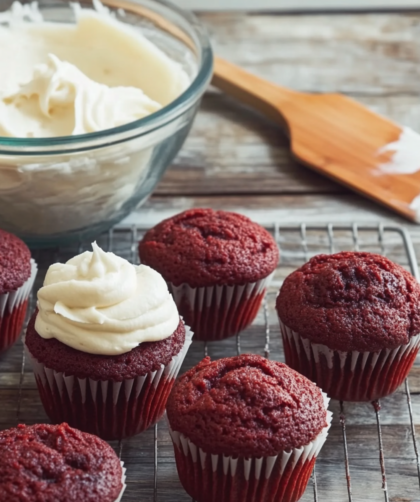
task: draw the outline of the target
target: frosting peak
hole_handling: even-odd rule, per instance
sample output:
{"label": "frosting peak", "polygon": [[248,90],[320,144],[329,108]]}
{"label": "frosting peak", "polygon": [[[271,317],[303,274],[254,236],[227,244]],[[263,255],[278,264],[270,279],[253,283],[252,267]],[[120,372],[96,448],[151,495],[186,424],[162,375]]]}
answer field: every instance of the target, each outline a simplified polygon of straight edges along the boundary
{"label": "frosting peak", "polygon": [[117,355],[128,352],[143,342],[162,340],[172,335],[179,323],[179,316],[174,302],[161,275],[145,265],[135,266],[112,253],[104,252],[97,244],[92,243],[93,252],[85,252],[73,258],[64,264],[56,263],[49,268],[43,286],[38,293],[38,314],[35,327],[40,336],[44,338],[54,338],[75,349],[94,354],[109,355]]}

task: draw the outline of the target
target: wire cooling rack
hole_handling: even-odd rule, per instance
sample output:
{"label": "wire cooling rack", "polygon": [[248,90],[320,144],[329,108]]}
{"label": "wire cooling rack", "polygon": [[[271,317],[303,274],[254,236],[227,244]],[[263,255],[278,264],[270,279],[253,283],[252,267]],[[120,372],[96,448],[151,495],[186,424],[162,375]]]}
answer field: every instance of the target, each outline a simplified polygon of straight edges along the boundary
{"label": "wire cooling rack", "polygon": [[[408,380],[394,395],[374,403],[341,403],[332,401],[330,408],[334,413],[333,423],[328,439],[318,458],[314,474],[301,501],[357,502],[366,501],[407,502],[420,501],[420,473],[419,452],[416,436],[420,431],[420,367],[415,365]],[[253,325],[235,338],[212,343],[194,342],[187,356],[182,372],[196,364],[206,353],[213,358],[224,357],[246,352],[255,352],[282,362],[283,356],[279,328],[274,309],[275,298],[284,277],[316,254],[337,252],[343,250],[364,250],[383,254],[404,266],[419,278],[416,256],[408,231],[396,226],[321,225],[282,226],[276,222],[267,227],[273,234],[280,249],[281,261],[260,312]],[[111,444],[127,466],[127,489],[122,502],[191,502],[179,483],[171,443],[164,417],[156,426],[133,438]],[[47,420],[39,400],[33,375],[25,360],[22,340],[0,358],[0,429],[22,423],[39,423]],[[100,246],[138,264],[137,244],[146,228],[120,226],[101,236],[98,240]],[[41,285],[47,268],[52,262],[65,261],[80,252],[90,248],[90,243],[34,252],[34,257],[41,267],[30,303],[31,312],[35,305],[35,291]]]}

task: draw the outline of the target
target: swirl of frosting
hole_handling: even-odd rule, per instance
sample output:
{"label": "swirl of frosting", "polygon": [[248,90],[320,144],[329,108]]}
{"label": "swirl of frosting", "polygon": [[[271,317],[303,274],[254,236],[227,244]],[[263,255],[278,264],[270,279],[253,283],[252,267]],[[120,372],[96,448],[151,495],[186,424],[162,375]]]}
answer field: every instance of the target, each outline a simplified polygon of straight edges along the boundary
{"label": "swirl of frosting", "polygon": [[133,87],[110,87],[90,79],[75,66],[58,58],[54,54],[49,54],[47,63],[36,66],[31,80],[17,91],[0,99],[1,118],[0,123],[0,134],[7,136],[50,136],[85,134],[119,126],[144,117],[160,109],[161,105],[151,99],[140,89]]}
{"label": "swirl of frosting", "polygon": [[92,243],[93,252],[85,252],[73,258],[64,264],[56,263],[49,267],[43,286],[38,293],[38,312],[35,327],[40,336],[47,339],[54,338],[75,349],[92,354],[109,355],[118,355],[128,352],[143,342],[159,341],[172,335],[179,323],[179,315],[173,299],[162,276],[154,270],[144,265],[136,266],[112,253],[104,252],[97,244]]}

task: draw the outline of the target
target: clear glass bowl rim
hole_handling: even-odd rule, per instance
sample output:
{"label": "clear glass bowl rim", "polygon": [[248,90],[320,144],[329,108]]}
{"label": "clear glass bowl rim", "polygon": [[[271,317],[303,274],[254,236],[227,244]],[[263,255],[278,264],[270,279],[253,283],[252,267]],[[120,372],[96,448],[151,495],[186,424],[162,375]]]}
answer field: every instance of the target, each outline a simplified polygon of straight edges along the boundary
{"label": "clear glass bowl rim", "polygon": [[[66,147],[85,146],[79,149],[86,150],[100,146],[118,143],[132,138],[141,136],[157,129],[177,118],[194,105],[204,92],[208,85],[212,76],[213,68],[213,55],[209,38],[204,28],[194,14],[183,9],[166,0],[153,0],[154,3],[158,4],[172,11],[188,23],[199,43],[197,49],[200,65],[196,76],[187,89],[176,99],[160,110],[148,116],[121,126],[87,134],[44,138],[17,138],[0,136],[0,149],[5,146],[6,150],[1,150],[1,154],[12,155],[28,155],[35,154],[34,148],[39,151],[36,153],[49,154],[43,148],[53,147],[52,155],[60,153],[57,147]],[[103,0],[104,5],[108,4]]]}

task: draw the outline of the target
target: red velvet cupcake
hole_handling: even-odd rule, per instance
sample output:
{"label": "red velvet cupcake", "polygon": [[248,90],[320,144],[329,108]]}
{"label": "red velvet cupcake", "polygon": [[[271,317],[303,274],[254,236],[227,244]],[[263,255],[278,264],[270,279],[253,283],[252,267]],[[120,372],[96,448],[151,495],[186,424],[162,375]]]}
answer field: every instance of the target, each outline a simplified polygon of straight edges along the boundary
{"label": "red velvet cupcake", "polygon": [[125,470],[114,451],[107,443],[96,437],[71,428],[65,423],[57,426],[40,424],[31,426],[20,425],[17,427],[0,432],[0,500],[6,502],[73,502],[77,500],[85,502],[120,502],[125,488]]}
{"label": "red velvet cupcake", "polygon": [[420,286],[413,276],[400,266],[380,255],[358,252],[343,252],[338,254],[317,256],[286,278],[277,299],[277,306],[287,364],[316,383],[332,398],[351,401],[372,401],[392,393],[403,383],[416,357],[420,344]]}
{"label": "red velvet cupcake", "polygon": [[87,252],[74,258],[65,264],[54,264],[49,269],[43,286],[38,293],[38,308],[28,326],[25,343],[32,363],[41,399],[47,414],[54,423],[68,422],[71,426],[108,440],[125,438],[141,432],[157,422],[164,413],[166,401],[192,339],[192,333],[180,319],[174,302],[162,277],[155,271],[144,265],[137,267],[111,253],[105,253],[94,243],[94,253]]}
{"label": "red velvet cupcake", "polygon": [[32,260],[30,251],[24,242],[17,237],[0,229],[0,352],[5,351],[15,343],[19,336],[22,329],[26,314],[28,299],[34,283],[37,271],[36,263]]}
{"label": "red velvet cupcake", "polygon": [[331,421],[331,413],[327,411],[328,399],[314,384],[282,363],[273,362],[257,355],[243,355],[211,362],[208,357],[178,379],[168,400],[167,412],[180,481],[187,492],[196,502],[227,502],[236,501],[265,502],[270,499],[285,502],[295,502],[303,495],[314,466],[316,458],[326,438]]}
{"label": "red velvet cupcake", "polygon": [[237,334],[251,324],[257,314],[267,288],[279,259],[279,252],[275,240],[267,230],[240,214],[209,209],[192,209],[165,220],[147,232],[139,245],[139,253],[141,262],[157,270],[166,280],[173,295],[181,315],[194,332],[194,339],[203,340],[212,340],[223,339]]}

